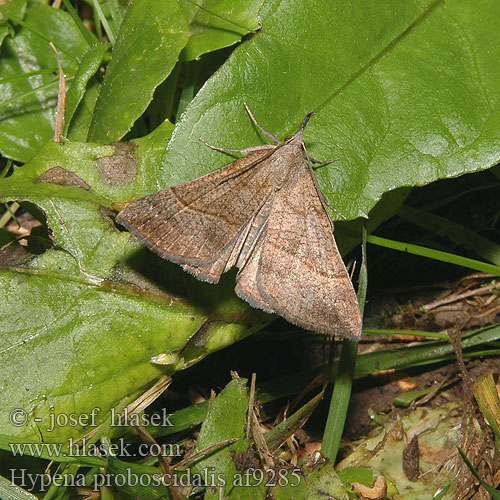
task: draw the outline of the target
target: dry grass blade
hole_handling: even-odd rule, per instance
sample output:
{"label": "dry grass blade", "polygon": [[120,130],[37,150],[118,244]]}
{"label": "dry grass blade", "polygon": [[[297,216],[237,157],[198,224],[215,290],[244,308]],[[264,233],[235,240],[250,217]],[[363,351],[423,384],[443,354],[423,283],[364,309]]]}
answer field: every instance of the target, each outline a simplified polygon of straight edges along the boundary
{"label": "dry grass blade", "polygon": [[54,52],[57,60],[59,77],[58,100],[57,105],[56,122],[54,134],[54,141],[59,142],[62,134],[64,117],[65,108],[66,92],[66,86],[64,74],[60,59],[56,48],[54,44],[50,41],[50,45]]}

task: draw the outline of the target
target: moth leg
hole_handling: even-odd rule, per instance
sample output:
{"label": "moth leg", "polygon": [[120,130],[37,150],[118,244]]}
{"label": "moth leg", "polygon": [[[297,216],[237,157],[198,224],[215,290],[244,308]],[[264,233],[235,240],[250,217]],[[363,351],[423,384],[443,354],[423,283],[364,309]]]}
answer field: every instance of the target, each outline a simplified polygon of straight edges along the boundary
{"label": "moth leg", "polygon": [[[329,202],[321,192],[318,187],[318,193],[323,204],[334,212],[340,217],[345,220],[347,220],[347,217],[345,216],[339,211],[329,203]],[[336,159],[325,162],[321,162],[313,159],[313,158],[306,154],[306,158],[313,163],[317,163],[319,164],[317,168],[330,164],[338,160],[338,158]]]}
{"label": "moth leg", "polygon": [[340,217],[345,220],[347,220],[347,217],[329,203],[330,202],[326,199],[322,193],[320,193],[320,197],[323,203]]}
{"label": "moth leg", "polygon": [[263,134],[274,142],[278,144],[282,144],[280,140],[277,138],[271,133],[263,128],[257,121],[250,110],[247,104],[244,101],[244,106],[252,121],[259,129]]}
{"label": "moth leg", "polygon": [[307,160],[316,165],[318,165],[318,167],[323,166],[325,166],[335,162],[339,160],[339,158],[336,158],[332,160],[322,161],[317,160],[312,157],[313,156],[308,155],[306,156]]}
{"label": "moth leg", "polygon": [[250,147],[243,149],[224,148],[212,145],[200,138],[200,141],[210,148],[217,151],[226,152],[235,152],[240,153],[245,155],[252,152],[263,150],[271,150],[277,147],[274,145],[263,145]]}
{"label": "moth leg", "polygon": [[326,201],[326,205],[340,217],[345,220],[347,220],[347,217],[338,210],[331,205],[328,201]]}
{"label": "moth leg", "polygon": [[[332,160],[322,161],[317,160],[308,154],[305,144],[302,144],[302,147],[305,154],[305,158],[311,163],[317,165],[319,166],[317,167],[325,166],[335,162],[339,160],[339,158],[336,158]],[[308,115],[307,114],[306,118],[302,124],[301,127],[302,129],[307,123],[307,121],[312,113]]]}

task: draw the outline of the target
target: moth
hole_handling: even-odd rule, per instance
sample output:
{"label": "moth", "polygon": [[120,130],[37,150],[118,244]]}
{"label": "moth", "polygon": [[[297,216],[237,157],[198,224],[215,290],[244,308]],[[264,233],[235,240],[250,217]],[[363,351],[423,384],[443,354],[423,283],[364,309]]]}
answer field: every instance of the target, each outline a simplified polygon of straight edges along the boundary
{"label": "moth", "polygon": [[[361,334],[361,313],[354,289],[334,239],[332,222],[312,168],[306,159],[303,132],[312,114],[308,114],[295,134],[282,142],[258,125],[247,106],[249,115],[259,129],[275,143],[240,150],[246,155],[204,176],[158,192],[132,202],[117,215],[116,221],[136,236],[144,245],[164,258],[180,265],[201,280],[217,284],[221,275],[235,265],[238,269],[235,292],[252,306],[281,316],[294,325],[320,333],[358,339]],[[238,151],[212,146],[213,150]]]}

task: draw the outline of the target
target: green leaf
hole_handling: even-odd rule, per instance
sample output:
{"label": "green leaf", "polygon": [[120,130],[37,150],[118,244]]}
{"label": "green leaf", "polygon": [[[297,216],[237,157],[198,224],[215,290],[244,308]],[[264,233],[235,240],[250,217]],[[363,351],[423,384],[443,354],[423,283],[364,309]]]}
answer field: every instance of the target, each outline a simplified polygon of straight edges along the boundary
{"label": "green leaf", "polygon": [[173,127],[170,123],[166,122],[149,135],[129,143],[118,143],[111,145],[99,145],[75,142],[57,143],[51,141],[29,162],[20,169],[16,169],[13,176],[0,180],[2,199],[28,199],[44,192],[54,194],[58,188],[54,187],[47,187],[46,183],[53,182],[61,184],[61,180],[54,181],[53,169],[62,169],[75,175],[80,179],[68,179],[71,185],[92,190],[86,194],[80,190],[69,196],[85,200],[93,200],[102,205],[110,206],[112,202],[120,203],[155,189],[156,181],[149,173],[160,160]]}
{"label": "green leaf", "polygon": [[160,163],[165,151],[166,146],[172,134],[174,128],[173,124],[166,120],[154,129],[151,133],[144,137],[133,140],[132,143],[138,146],[136,154],[139,160],[138,174],[135,185],[138,189],[134,195],[134,198],[148,194],[155,189],[157,181],[151,174],[155,166]]}
{"label": "green leaf", "polygon": [[430,387],[422,389],[413,391],[402,392],[393,399],[393,405],[397,407],[404,408],[408,407],[418,399],[425,395],[431,393],[436,388]]}
{"label": "green leaf", "polygon": [[177,0],[167,0],[160,2],[153,0],[135,0],[130,5],[121,26],[96,106],[88,137],[89,141],[108,143],[121,138],[129,131],[136,120],[147,107],[153,96],[155,88],[167,77],[174,67],[181,51],[188,41],[188,27]]}
{"label": "green leaf", "polygon": [[358,482],[367,486],[372,486],[375,479],[373,473],[373,471],[368,468],[362,467],[347,467],[338,472],[339,476],[344,483]]}
{"label": "green leaf", "polygon": [[185,17],[188,21],[190,34],[189,42],[183,50],[180,57],[184,61],[194,60],[205,53],[223,48],[239,42],[243,36],[258,29],[259,24],[256,16],[264,0],[212,0],[201,2],[196,2],[192,0],[181,0],[180,4]]}
{"label": "green leaf", "polygon": [[82,100],[88,83],[91,77],[94,76],[103,61],[110,46],[109,44],[97,44],[88,48],[83,57],[73,80],[68,90],[66,97],[65,124],[65,134],[66,136],[71,124],[71,120],[78,106]]}
{"label": "green leaf", "polygon": [[304,477],[298,476],[294,476],[288,472],[283,481],[287,481],[283,484],[278,483],[278,487],[273,490],[273,495],[276,500],[324,500],[325,498],[334,498],[340,500],[348,500],[349,497],[338,476],[333,465],[329,461],[312,469],[304,469]]}
{"label": "green leaf", "polygon": [[12,16],[21,19],[23,18],[26,8],[27,0],[10,0],[7,2],[3,2],[0,6],[0,23],[4,23]]}
{"label": "green leaf", "polygon": [[[214,351],[222,348],[262,328],[269,320],[269,316],[256,311],[235,296],[233,277],[227,276],[216,286],[201,282],[183,272],[179,267],[155,256],[130,238],[130,234],[116,230],[109,215],[113,198],[122,199],[144,186],[143,167],[156,160],[172,127],[167,121],[149,136],[131,144],[104,145],[48,143],[37,157],[7,178],[0,180],[1,200],[25,199],[43,208],[57,247],[28,262],[5,259],[10,267],[0,271],[0,289],[3,293],[0,302],[0,361],[2,365],[0,403],[0,432],[7,435],[16,435],[56,442],[81,435],[88,427],[59,426],[48,432],[50,415],[56,413],[88,414],[98,403],[101,424],[110,408],[127,403],[162,374],[184,369]],[[8,413],[17,407],[27,411],[29,422],[20,428],[8,424]],[[125,172],[116,176],[115,168],[122,167],[129,159],[139,172],[128,176],[128,184],[120,184]],[[113,154],[117,148],[119,165],[113,164]]]}
{"label": "green leaf", "polygon": [[9,480],[0,475],[0,497],[3,500],[38,500],[36,496],[30,493],[24,489],[18,486],[11,484],[13,483]]}
{"label": "green leaf", "polygon": [[[104,420],[109,409],[130,401],[165,372],[171,373],[195,363],[211,352],[224,347],[261,328],[263,324],[247,323],[238,319],[239,313],[229,322],[222,320],[211,322],[200,302],[194,305],[168,292],[168,269],[162,268],[163,262],[158,262],[158,269],[138,246],[122,243],[121,255],[129,253],[135,266],[146,263],[153,274],[149,278],[135,274],[133,270],[122,264],[108,279],[99,281],[80,271],[74,259],[64,251],[52,250],[24,265],[0,271],[0,330],[2,334],[0,345],[1,383],[3,389],[0,395],[0,432],[7,435],[28,437],[36,441],[63,442],[70,437],[76,437],[93,428],[86,425],[57,425],[52,429],[50,414],[88,414],[98,405],[97,425]],[[8,414],[17,407],[25,411],[28,419],[26,426],[9,425]],[[173,361],[168,365],[153,364],[151,358],[170,353]],[[198,295],[194,286],[191,293]],[[115,253],[121,252],[115,244]]]}
{"label": "green leaf", "polygon": [[202,425],[198,438],[195,453],[229,439],[236,438],[240,441],[223,448],[208,456],[203,457],[192,466],[193,471],[202,472],[204,468],[213,467],[217,470],[225,473],[232,469],[233,475],[236,470],[233,457],[235,452],[242,452],[246,446],[245,431],[248,406],[248,398],[246,384],[246,379],[238,379],[231,380],[214,400]]}
{"label": "green leaf", "polygon": [[[225,485],[220,482],[213,485],[222,487],[226,496],[230,491],[230,498],[234,499],[253,498],[265,498],[265,490],[264,485],[265,481],[260,484],[254,484],[249,477],[250,485],[245,486],[245,482],[238,483],[245,472],[237,470],[236,463],[240,455],[245,453],[247,446],[245,431],[247,419],[248,403],[248,398],[246,386],[246,380],[237,378],[231,381],[215,399],[209,409],[201,428],[196,447],[195,453],[233,438],[237,437],[238,441],[219,449],[197,461],[192,467],[193,472],[202,475],[207,471],[213,471],[215,479],[223,478]],[[213,493],[210,488],[205,495],[206,500],[220,498],[219,488],[215,488]]]}
{"label": "green leaf", "polygon": [[[9,199],[15,199],[29,201],[39,206],[47,216],[47,220],[57,244],[68,252],[78,264],[80,271],[88,276],[89,280],[99,282],[114,265],[116,261],[117,252],[129,238],[127,234],[114,232],[105,216],[100,212],[98,203],[94,194],[75,187],[64,187],[53,184],[40,183],[34,186],[24,183],[5,182],[3,186]],[[23,193],[29,192],[28,197]]]}
{"label": "green leaf", "polygon": [[92,121],[93,113],[99,94],[101,88],[101,84],[97,78],[93,75],[87,83],[85,92],[78,106],[73,114],[67,133],[67,137],[71,140],[85,142],[89,131],[90,125]]}
{"label": "green leaf", "polygon": [[[20,23],[30,37],[37,38],[41,48],[40,52],[41,60],[47,65],[56,61],[52,49],[48,48],[48,43],[52,42],[55,46],[59,54],[63,68],[74,66],[78,62],[89,45],[87,40],[76,25],[72,17],[66,11],[43,5],[33,5],[27,11],[23,21],[13,17],[12,20],[16,23]],[[36,51],[38,46],[33,45]],[[44,39],[45,44],[41,43]]]}
{"label": "green leaf", "polygon": [[48,41],[53,41],[58,50],[67,79],[71,78],[75,71],[79,60],[89,45],[67,12],[47,6],[32,6],[27,12],[22,26],[14,38],[7,38],[2,46],[2,56],[0,60],[0,152],[5,156],[24,162],[28,161],[53,135],[54,121],[54,110],[57,98],[58,81],[57,75],[57,64],[54,52],[50,47]]}
{"label": "green leaf", "polygon": [[[1,289],[7,291],[2,298],[0,329],[2,333],[2,390],[1,433],[57,442],[70,436],[78,437],[83,427],[57,426],[51,431],[50,415],[62,413],[89,413],[96,404],[100,407],[98,424],[108,409],[135,394],[162,373],[163,369],[150,363],[151,356],[167,351],[179,350],[205,320],[204,316],[170,297],[163,300],[150,296],[149,300],[142,294],[134,293],[133,288],[117,290],[108,285],[97,286],[87,282],[69,255],[53,251],[34,261],[26,269],[6,270],[0,272]],[[29,420],[24,427],[9,426],[8,413],[18,407],[27,412]],[[33,418],[40,418],[39,424]],[[35,301],[37,308],[31,307]]]}
{"label": "green leaf", "polygon": [[163,188],[194,178],[228,162],[229,156],[207,148],[197,140],[201,138],[212,144],[223,147],[242,148],[262,143],[263,139],[242,108],[245,100],[260,124],[280,138],[295,131],[307,112],[317,111],[304,134],[310,155],[321,160],[340,158],[337,162],[316,171],[322,191],[332,204],[347,217],[365,216],[385,192],[398,187],[427,183],[436,179],[489,168],[500,160],[497,138],[500,121],[500,81],[497,62],[500,57],[500,36],[495,22],[498,6],[496,0],[481,0],[472,4],[466,0],[407,2],[396,0],[363,2],[363,8],[354,8],[350,2],[304,3],[297,0],[271,0],[259,11],[263,29],[249,41],[236,49],[228,61],[201,89],[179,123],[159,173]]}

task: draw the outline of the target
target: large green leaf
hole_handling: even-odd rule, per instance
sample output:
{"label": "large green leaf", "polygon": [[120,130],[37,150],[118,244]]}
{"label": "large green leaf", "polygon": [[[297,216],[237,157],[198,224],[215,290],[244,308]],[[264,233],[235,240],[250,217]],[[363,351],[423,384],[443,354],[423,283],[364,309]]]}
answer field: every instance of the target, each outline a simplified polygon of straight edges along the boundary
{"label": "large green leaf", "polygon": [[[36,440],[62,442],[70,436],[77,437],[85,430],[82,426],[58,426],[50,432],[50,414],[87,414],[96,406],[100,407],[98,423],[105,419],[109,408],[125,404],[163,373],[172,373],[190,365],[212,352],[232,343],[261,328],[270,317],[257,313],[235,296],[233,278],[226,276],[219,286],[202,283],[185,273],[177,266],[156,257],[113,225],[109,208],[114,202],[146,187],[151,189],[144,173],[148,164],[155,163],[171,130],[171,124],[165,123],[149,136],[128,145],[58,144],[51,142],[30,162],[6,179],[0,179],[1,201],[28,200],[42,209],[58,247],[28,262],[13,252],[6,268],[0,271],[0,361],[2,365],[0,403],[0,433],[27,437]],[[17,408],[27,412],[28,422],[22,426],[10,425],[8,418],[9,412]],[[162,365],[150,362],[155,355]]]}
{"label": "large green leaf", "polygon": [[317,170],[321,189],[333,205],[349,218],[367,214],[384,192],[398,187],[426,183],[442,177],[449,177],[490,167],[500,160],[498,131],[500,127],[500,36],[497,25],[498,4],[496,0],[480,0],[472,4],[468,0],[424,1],[302,2],[298,0],[268,0],[259,11],[263,30],[236,50],[228,61],[199,92],[176,129],[162,166],[157,173],[163,188],[196,177],[228,162],[229,156],[209,149],[199,142],[200,137],[216,146],[241,148],[262,143],[262,138],[242,107],[245,100],[263,126],[281,138],[295,130],[308,111],[317,111],[304,134],[311,155],[320,160],[339,158],[337,162]]}
{"label": "large green leaf", "polygon": [[[184,281],[183,271],[150,255],[137,245],[122,241],[114,246],[115,255],[121,259],[104,280],[80,270],[77,261],[64,251],[52,250],[26,264],[0,270],[0,288],[2,295],[0,303],[1,358],[0,433],[28,437],[37,441],[64,442],[67,438],[80,436],[89,426],[58,425],[52,430],[50,414],[88,414],[95,406],[99,407],[97,425],[105,419],[110,408],[122,405],[129,401],[163,373],[171,374],[192,364],[208,354],[240,339],[264,326],[241,314],[241,306],[236,305],[228,283],[219,288],[212,300],[217,301],[219,309],[212,307],[209,300],[204,301],[193,277]],[[11,425],[8,414],[16,408],[26,412],[27,423],[21,426]],[[178,295],[169,292],[169,282],[177,282]],[[148,269],[150,274],[139,274],[134,269]],[[161,365],[150,362],[154,356],[163,361]]]}
{"label": "large green leaf", "polygon": [[188,41],[188,27],[177,0],[165,0],[161,2],[154,0],[136,0],[131,3],[123,20],[95,109],[88,138],[91,141],[108,143],[121,138],[129,131],[136,120],[145,110],[152,98],[155,88],[165,79],[175,66],[180,52]]}
{"label": "large green leaf", "polygon": [[79,61],[88,45],[78,28],[74,24],[69,14],[59,9],[35,5],[28,9],[23,24],[14,37],[6,39],[2,46],[2,55],[0,59],[0,150],[1,154],[23,162],[29,160],[54,134],[54,111],[58,89],[57,64],[54,52],[49,45],[49,41],[53,42],[57,49],[67,78],[71,78],[75,72]]}
{"label": "large green leaf", "polygon": [[[235,460],[235,454],[245,450],[245,426],[248,407],[248,399],[245,379],[233,379],[215,399],[209,410],[198,437],[195,453],[230,439],[238,439],[236,442],[204,457],[197,461],[191,469],[201,474],[206,469],[211,468],[218,473],[222,473],[224,478],[232,482],[232,478],[236,471]],[[226,484],[226,491],[231,490],[231,484]]]}
{"label": "large green leaf", "polygon": [[[86,194],[76,190],[74,196],[86,200],[99,198],[99,204],[110,206],[113,202],[120,203],[133,196],[144,195],[155,189],[156,179],[149,173],[160,161],[165,149],[165,145],[170,137],[174,126],[166,121],[148,135],[128,143],[116,143],[112,145],[101,145],[77,142],[56,143],[50,140],[33,159],[20,168],[15,168],[13,176],[0,180],[4,200],[20,198],[26,199],[35,196],[37,192],[49,193],[43,190],[59,188],[40,187],[39,183],[49,183],[85,187],[90,191]],[[63,181],[57,174],[61,174],[60,170],[64,170],[67,178]]]}

